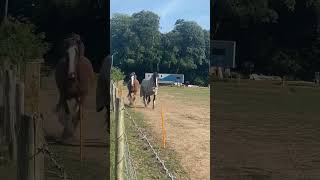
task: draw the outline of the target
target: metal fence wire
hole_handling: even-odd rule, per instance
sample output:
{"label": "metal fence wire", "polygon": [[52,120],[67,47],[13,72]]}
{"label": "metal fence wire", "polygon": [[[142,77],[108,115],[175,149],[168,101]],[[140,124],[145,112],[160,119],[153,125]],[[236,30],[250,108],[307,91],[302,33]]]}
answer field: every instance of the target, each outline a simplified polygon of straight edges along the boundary
{"label": "metal fence wire", "polygon": [[126,109],[125,108],[125,112],[127,116],[131,121],[136,129],[139,133],[141,135],[142,139],[144,139],[155,156],[156,159],[160,164],[162,168],[165,172],[168,178],[172,180],[175,180],[176,178],[169,170],[165,165],[164,160],[161,159],[158,152],[156,152],[156,151],[150,142],[150,141],[147,137],[142,131],[137,124],[134,119]]}
{"label": "metal fence wire", "polygon": [[125,178],[127,180],[137,180],[137,176],[136,171],[133,165],[133,160],[132,162],[131,156],[128,140],[126,132],[124,133],[125,141],[125,147],[124,158],[124,162],[125,170],[124,168]]}
{"label": "metal fence wire", "polygon": [[[123,174],[124,179],[129,180],[137,180],[137,173],[135,168],[133,164],[132,157],[130,151],[129,145],[130,143],[128,140],[127,134],[126,123],[123,123],[124,129],[123,134],[122,134],[118,137],[117,142],[120,138],[124,138],[124,153],[117,163],[116,164],[116,168],[118,168],[118,164],[122,161],[124,161],[124,167]],[[146,135],[145,135],[137,124],[134,119],[130,114],[128,110],[124,107],[118,110],[123,111],[124,111],[124,115],[125,114],[123,118],[130,119],[130,121],[137,132],[147,144],[162,169],[165,173],[169,179],[174,180],[177,178],[169,171],[164,162],[160,157],[158,152],[154,149]],[[111,103],[110,101],[113,110],[116,109],[115,104],[115,100],[116,100],[119,92],[120,95],[119,90],[114,83],[111,83],[111,93],[110,91],[111,99]]]}
{"label": "metal fence wire", "polygon": [[[72,180],[72,177],[68,175],[67,175],[66,171],[64,167],[59,161],[57,156],[53,151],[49,149],[49,147],[48,143],[44,140],[44,142],[41,147],[36,148],[38,149],[38,150],[36,154],[43,153],[45,156],[53,166],[59,172],[48,172],[64,180]],[[36,113],[33,117],[33,119],[41,118],[42,122],[44,120],[42,115],[36,115]],[[42,134],[43,137],[46,137],[44,136],[46,135]],[[42,132],[44,132],[43,130]]]}

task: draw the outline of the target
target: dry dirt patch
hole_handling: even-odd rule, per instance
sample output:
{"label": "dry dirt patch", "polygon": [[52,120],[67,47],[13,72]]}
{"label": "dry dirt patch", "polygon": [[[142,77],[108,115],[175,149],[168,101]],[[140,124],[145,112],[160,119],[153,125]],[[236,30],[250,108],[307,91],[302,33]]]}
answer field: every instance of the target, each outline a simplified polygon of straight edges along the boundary
{"label": "dry dirt patch", "polygon": [[[162,105],[165,113],[165,125],[167,133],[167,147],[174,149],[177,153],[183,167],[185,168],[191,179],[210,179],[210,121],[209,96],[207,102],[203,101],[194,101],[194,96],[192,101],[180,94],[183,94],[184,89],[179,89],[177,94],[170,94],[161,90],[160,88],[156,103],[156,108],[152,111],[152,102],[147,109],[141,108],[136,108],[136,110],[144,114],[146,122],[153,128],[154,136],[162,137],[161,120],[161,107]],[[142,99],[137,98],[137,107],[143,107]]]}

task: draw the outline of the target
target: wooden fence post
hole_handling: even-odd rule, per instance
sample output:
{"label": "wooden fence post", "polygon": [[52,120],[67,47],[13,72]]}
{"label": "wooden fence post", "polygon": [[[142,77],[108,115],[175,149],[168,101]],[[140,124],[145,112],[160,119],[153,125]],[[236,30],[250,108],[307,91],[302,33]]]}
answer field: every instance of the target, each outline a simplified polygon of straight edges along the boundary
{"label": "wooden fence post", "polygon": [[28,133],[25,131],[29,129],[29,123],[30,119],[26,119],[26,116],[24,116],[24,84],[20,82],[20,83],[17,84],[16,91],[17,91],[16,96],[16,109],[17,127],[18,131],[17,132],[18,141],[17,164],[18,164],[17,169],[17,180],[25,180],[28,175],[28,165],[29,161],[26,156],[28,154]]}
{"label": "wooden fence post", "polygon": [[115,112],[116,101],[117,95],[117,87],[116,89],[115,84],[113,84],[113,107]]}
{"label": "wooden fence post", "polygon": [[8,130],[10,129],[8,121],[10,119],[9,106],[9,93],[10,89],[9,81],[10,83],[9,74],[10,70],[9,69],[5,69],[4,74],[4,83],[3,88],[4,86],[3,92],[4,90],[3,101],[4,106],[3,113],[4,122],[3,120],[4,134],[5,145],[6,144],[9,142],[9,132]]}
{"label": "wooden fence post", "polygon": [[10,141],[9,145],[10,151],[10,156],[12,161],[16,162],[17,158],[17,146],[16,127],[16,116],[15,107],[16,99],[15,101],[16,95],[16,69],[15,65],[9,72],[9,92],[8,96],[9,102],[9,117],[10,135]]}
{"label": "wooden fence post", "polygon": [[116,101],[116,119],[115,117],[116,123],[116,148],[117,152],[116,153],[116,177],[117,180],[122,180],[124,179],[123,175],[124,171],[124,130],[124,116],[123,103],[121,98],[117,98]]}
{"label": "wooden fence post", "polygon": [[114,111],[114,95],[113,97],[114,91],[114,87],[112,81],[110,83],[110,88],[111,86],[110,91],[110,99],[111,105],[110,103],[111,107],[112,108],[110,108],[113,113]]}
{"label": "wooden fence post", "polygon": [[[44,156],[41,152],[35,156],[32,155],[37,153],[38,149],[43,145],[44,138],[42,132],[42,127],[43,125],[39,118],[32,118],[30,122],[29,133],[29,155],[34,157],[29,161],[29,180],[40,180],[44,179]],[[40,66],[41,66],[40,62],[29,62],[26,64],[25,85],[25,114],[30,117],[34,117],[35,113],[37,116],[39,113],[39,102],[40,80]]]}
{"label": "wooden fence post", "polygon": [[3,70],[4,69],[0,68],[0,145],[3,142],[4,138],[4,119],[3,115],[4,111],[3,112],[4,108],[4,97],[3,99],[4,95],[4,75]]}
{"label": "wooden fence post", "polygon": [[17,148],[16,129],[15,108],[16,76],[15,72],[15,68],[12,66],[5,70],[5,73],[3,87],[4,94],[3,95],[3,107],[4,105],[3,112],[4,116],[3,117],[3,123],[5,140],[5,144],[7,144],[9,148],[10,161],[11,160],[16,161],[17,159]]}

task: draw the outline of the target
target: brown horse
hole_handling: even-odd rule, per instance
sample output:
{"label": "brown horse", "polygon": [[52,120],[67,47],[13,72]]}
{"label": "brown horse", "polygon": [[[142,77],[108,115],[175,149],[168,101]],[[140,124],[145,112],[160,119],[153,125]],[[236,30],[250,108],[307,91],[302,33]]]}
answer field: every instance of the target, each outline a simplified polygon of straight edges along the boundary
{"label": "brown horse", "polygon": [[[57,105],[57,112],[69,115],[71,114],[72,120],[68,119],[63,119],[62,123],[64,124],[64,131],[62,137],[62,139],[68,138],[73,136],[74,129],[76,128],[78,124],[80,119],[79,114],[79,108],[83,106],[89,91],[90,84],[94,79],[94,74],[93,70],[92,65],[88,59],[84,55],[84,46],[80,39],[80,36],[76,34],[72,34],[70,38],[64,40],[64,47],[66,51],[65,54],[56,67],[55,77],[57,86],[60,94],[59,101]],[[67,102],[75,99],[75,112],[71,112]]]}
{"label": "brown horse", "polygon": [[140,84],[138,80],[137,81],[137,77],[134,72],[130,74],[130,80],[127,86],[128,90],[128,94],[127,96],[129,100],[130,104],[130,106],[134,104],[136,97],[136,95],[139,89]]}

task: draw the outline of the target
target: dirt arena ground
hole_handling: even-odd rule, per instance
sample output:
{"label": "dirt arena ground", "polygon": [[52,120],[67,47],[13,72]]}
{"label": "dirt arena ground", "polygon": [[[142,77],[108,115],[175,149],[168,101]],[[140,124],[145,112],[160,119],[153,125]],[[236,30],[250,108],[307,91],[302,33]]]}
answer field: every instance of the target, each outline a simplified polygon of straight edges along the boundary
{"label": "dirt arena ground", "polygon": [[320,89],[318,88],[302,86],[298,84],[284,87],[279,86],[272,82],[242,81],[239,86],[237,83],[215,83],[212,87],[212,103],[211,110],[213,113],[211,138],[213,139],[213,163],[211,173],[215,180],[308,180],[313,180],[320,179],[320,130],[320,113],[319,109]]}
{"label": "dirt arena ground", "polygon": [[[96,113],[95,108],[95,84],[93,84],[91,91],[87,99],[88,99],[84,109],[83,130],[83,137],[85,145],[83,152],[83,162],[81,170],[79,143],[79,125],[75,133],[75,139],[67,143],[71,145],[58,145],[60,144],[50,145],[50,148],[59,156],[60,162],[64,164],[68,175],[69,173],[73,178],[78,179],[81,171],[82,172],[81,179],[102,179],[106,176],[105,172],[106,166],[106,145],[107,135],[104,124],[105,112]],[[40,111],[43,115],[45,120],[44,124],[45,132],[49,137],[56,138],[60,137],[62,133],[63,127],[58,121],[57,114],[53,111],[57,102],[58,94],[53,76],[48,78],[42,78],[43,85],[41,89],[40,100]]]}
{"label": "dirt arena ground", "polygon": [[146,123],[151,126],[155,136],[158,136],[160,140],[162,136],[161,121],[161,106],[164,108],[165,124],[167,136],[167,147],[176,151],[178,155],[178,159],[181,161],[181,165],[185,168],[191,179],[198,180],[206,180],[210,179],[210,109],[209,88],[189,88],[167,87],[160,87],[157,98],[155,110],[152,110],[152,101],[146,110],[143,107],[142,99],[137,98],[136,111],[143,113]]}

